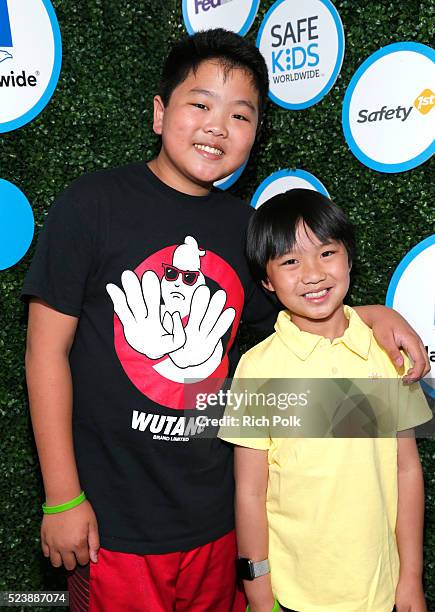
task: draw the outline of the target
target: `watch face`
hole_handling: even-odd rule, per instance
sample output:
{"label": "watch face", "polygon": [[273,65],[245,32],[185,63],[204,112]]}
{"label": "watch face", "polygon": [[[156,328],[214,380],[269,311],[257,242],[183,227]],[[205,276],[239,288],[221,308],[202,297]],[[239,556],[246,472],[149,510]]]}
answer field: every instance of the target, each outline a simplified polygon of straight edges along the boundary
{"label": "watch face", "polygon": [[248,580],[252,581],[254,578],[254,574],[253,570],[252,561],[246,558],[239,558],[236,562],[237,571],[237,575],[239,579],[244,580]]}

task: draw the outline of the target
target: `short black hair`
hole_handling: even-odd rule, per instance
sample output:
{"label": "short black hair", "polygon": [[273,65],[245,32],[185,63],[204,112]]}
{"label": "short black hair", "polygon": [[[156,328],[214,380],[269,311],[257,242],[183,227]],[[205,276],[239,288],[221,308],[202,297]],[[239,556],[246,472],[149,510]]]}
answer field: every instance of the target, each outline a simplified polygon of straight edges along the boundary
{"label": "short black hair", "polygon": [[266,265],[269,261],[280,257],[293,249],[296,243],[296,234],[297,226],[301,222],[312,231],[321,242],[334,240],[342,243],[347,251],[350,266],[355,258],[355,238],[353,226],[341,209],[326,196],[314,190],[299,188],[295,188],[273,197],[263,204],[251,217],[247,232],[246,253],[252,274],[257,281],[267,281]]}
{"label": "short black hair", "polygon": [[215,59],[221,63],[226,71],[238,68],[244,70],[251,76],[259,98],[259,125],[266,106],[269,86],[268,69],[263,56],[255,45],[236,33],[220,28],[201,31],[191,36],[185,37],[178,41],[171,49],[164,63],[159,88],[159,93],[165,106],[169,103],[171,95],[175,88],[186,79],[191,71],[195,72],[203,61]]}

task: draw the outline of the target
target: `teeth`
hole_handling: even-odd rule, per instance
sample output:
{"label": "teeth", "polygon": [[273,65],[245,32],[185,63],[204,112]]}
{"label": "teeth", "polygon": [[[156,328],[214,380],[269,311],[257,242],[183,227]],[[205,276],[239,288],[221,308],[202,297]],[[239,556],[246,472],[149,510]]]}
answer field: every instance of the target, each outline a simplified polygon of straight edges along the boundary
{"label": "teeth", "polygon": [[308,298],[317,298],[322,297],[327,294],[325,293],[329,290],[325,289],[324,290],[317,292],[307,293],[303,295]]}
{"label": "teeth", "polygon": [[198,144],[194,144],[195,148],[217,155],[221,155],[224,153],[221,150],[216,148],[205,145]]}

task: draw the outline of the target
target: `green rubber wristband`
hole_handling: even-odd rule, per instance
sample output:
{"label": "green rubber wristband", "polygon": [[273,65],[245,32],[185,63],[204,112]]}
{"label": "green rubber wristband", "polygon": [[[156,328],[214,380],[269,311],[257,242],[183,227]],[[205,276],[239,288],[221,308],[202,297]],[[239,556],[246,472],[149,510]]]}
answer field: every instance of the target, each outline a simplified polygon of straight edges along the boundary
{"label": "green rubber wristband", "polygon": [[[280,607],[279,603],[277,599],[275,599],[274,605],[271,611],[272,612],[279,612]],[[248,605],[246,609],[246,612],[250,612],[250,606]]]}
{"label": "green rubber wristband", "polygon": [[65,503],[53,506],[47,506],[46,503],[42,504],[43,514],[53,514],[63,512],[67,510],[71,509],[77,506],[87,499],[83,490],[79,496]]}

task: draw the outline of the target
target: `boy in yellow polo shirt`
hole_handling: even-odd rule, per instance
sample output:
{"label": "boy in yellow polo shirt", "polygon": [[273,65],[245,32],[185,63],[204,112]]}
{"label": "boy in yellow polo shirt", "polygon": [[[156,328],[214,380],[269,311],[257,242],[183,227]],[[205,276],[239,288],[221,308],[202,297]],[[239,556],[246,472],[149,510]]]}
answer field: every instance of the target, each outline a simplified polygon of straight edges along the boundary
{"label": "boy in yellow polo shirt", "polygon": [[[422,472],[412,428],[431,419],[432,414],[418,385],[404,386],[400,380],[393,384],[398,390],[397,401],[392,408],[394,434],[390,437],[341,437],[337,439],[313,437],[277,437],[269,430],[268,437],[238,437],[221,430],[220,436],[235,445],[236,521],[240,570],[252,612],[268,612],[281,609],[302,612],[391,612],[395,604],[397,612],[426,612],[422,581],[422,540],[424,501]],[[247,236],[247,251],[253,274],[267,290],[274,292],[286,309],[280,312],[275,327],[276,332],[244,355],[236,372],[236,379],[340,378],[345,379],[398,379],[396,369],[355,311],[343,304],[349,285],[354,248],[353,229],[343,212],[327,198],[312,190],[296,189],[276,196],[263,205],[252,218]]]}

